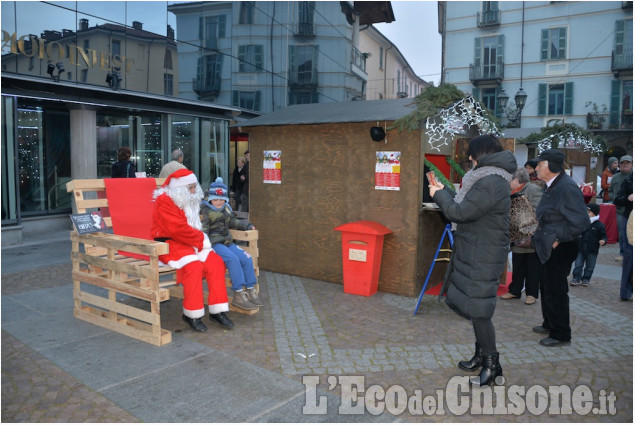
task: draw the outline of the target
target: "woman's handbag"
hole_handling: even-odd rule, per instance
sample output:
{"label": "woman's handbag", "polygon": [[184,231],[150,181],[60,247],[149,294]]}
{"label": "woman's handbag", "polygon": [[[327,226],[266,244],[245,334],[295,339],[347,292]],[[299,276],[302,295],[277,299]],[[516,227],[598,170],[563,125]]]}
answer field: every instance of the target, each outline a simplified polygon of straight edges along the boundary
{"label": "woman's handbag", "polygon": [[510,223],[510,240],[512,245],[522,247],[531,247],[531,237],[537,228],[538,224],[534,209],[526,195],[518,195],[511,198]]}

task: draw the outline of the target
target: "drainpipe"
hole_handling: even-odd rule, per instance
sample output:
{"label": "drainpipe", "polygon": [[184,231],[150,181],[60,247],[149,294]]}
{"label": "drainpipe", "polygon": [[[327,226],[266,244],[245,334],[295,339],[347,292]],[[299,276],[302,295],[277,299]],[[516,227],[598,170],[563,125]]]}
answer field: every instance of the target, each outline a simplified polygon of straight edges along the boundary
{"label": "drainpipe", "polygon": [[384,98],[387,98],[387,80],[386,76],[387,66],[387,56],[388,50],[392,49],[395,46],[391,43],[389,48],[384,50]]}

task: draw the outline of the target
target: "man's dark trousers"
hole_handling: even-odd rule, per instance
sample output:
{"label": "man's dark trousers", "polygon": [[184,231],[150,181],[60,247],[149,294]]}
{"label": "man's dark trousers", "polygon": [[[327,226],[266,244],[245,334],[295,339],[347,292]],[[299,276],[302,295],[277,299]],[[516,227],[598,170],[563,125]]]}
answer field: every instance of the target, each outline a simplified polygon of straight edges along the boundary
{"label": "man's dark trousers", "polygon": [[572,264],[576,257],[578,252],[578,240],[561,243],[553,250],[549,259],[541,268],[541,278],[540,282],[541,298],[541,303],[543,318],[543,327],[550,330],[549,337],[562,341],[571,341],[571,335],[569,308],[568,285],[567,278],[570,272]]}

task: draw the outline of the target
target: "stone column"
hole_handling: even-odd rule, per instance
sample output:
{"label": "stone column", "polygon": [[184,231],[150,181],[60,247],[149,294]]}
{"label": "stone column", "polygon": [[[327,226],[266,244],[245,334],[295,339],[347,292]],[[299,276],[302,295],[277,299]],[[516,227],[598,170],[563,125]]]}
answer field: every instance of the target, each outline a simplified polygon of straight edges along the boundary
{"label": "stone column", "polygon": [[96,108],[86,105],[73,104],[69,105],[70,113],[70,129],[71,177],[73,179],[97,178],[97,151]]}

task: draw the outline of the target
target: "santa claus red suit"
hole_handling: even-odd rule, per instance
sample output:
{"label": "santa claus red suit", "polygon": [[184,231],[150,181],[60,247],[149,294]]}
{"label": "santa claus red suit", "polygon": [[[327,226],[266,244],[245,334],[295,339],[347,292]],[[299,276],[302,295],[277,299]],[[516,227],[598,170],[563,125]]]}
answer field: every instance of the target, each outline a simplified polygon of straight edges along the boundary
{"label": "santa claus red suit", "polygon": [[159,257],[160,261],[177,269],[177,281],[184,285],[183,318],[196,330],[205,331],[206,327],[199,321],[205,314],[202,284],[202,276],[206,277],[209,295],[208,300],[209,311],[212,316],[229,311],[228,299],[225,287],[225,266],[222,258],[213,251],[207,235],[201,231],[202,227],[199,214],[200,204],[203,193],[194,173],[186,169],[180,169],[169,176],[161,188],[157,189],[154,193],[155,204],[152,223],[152,237],[156,240],[163,241],[169,244],[169,253]]}

